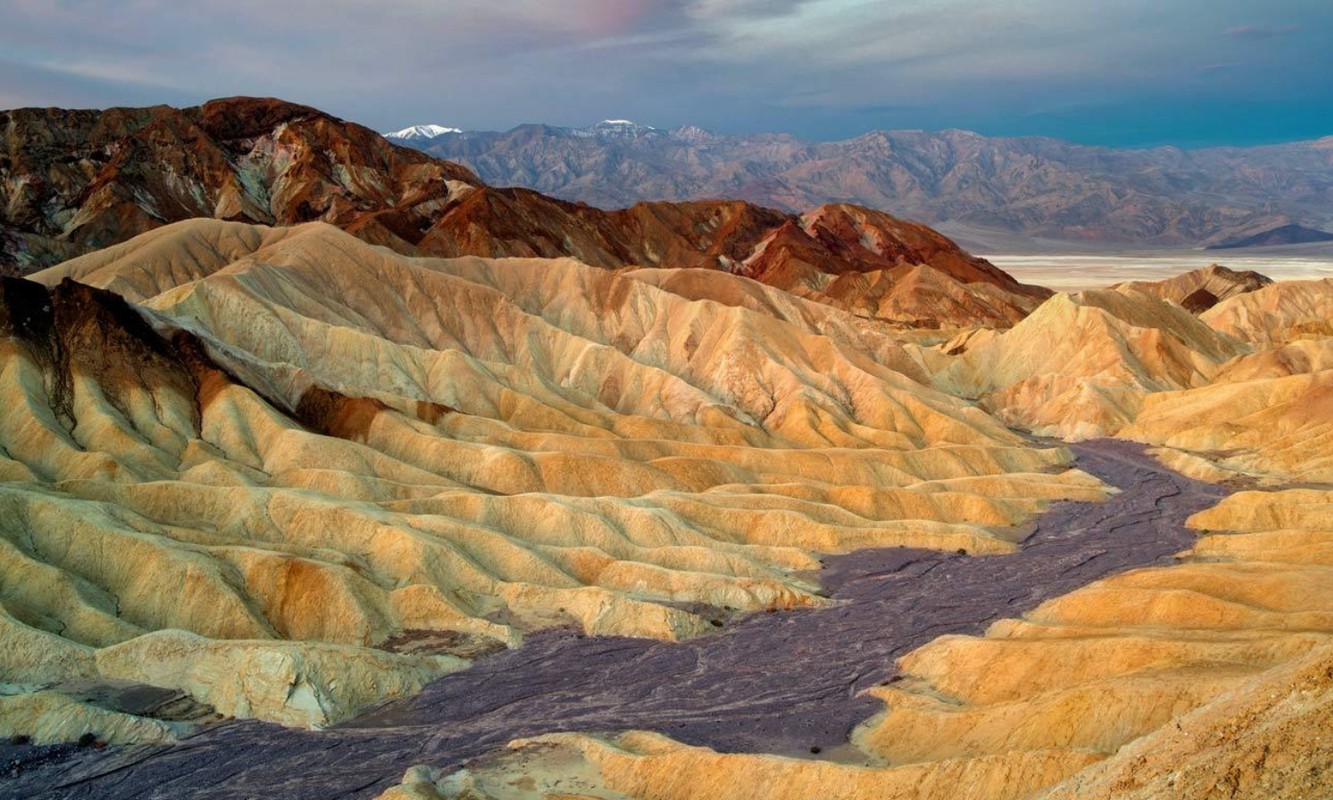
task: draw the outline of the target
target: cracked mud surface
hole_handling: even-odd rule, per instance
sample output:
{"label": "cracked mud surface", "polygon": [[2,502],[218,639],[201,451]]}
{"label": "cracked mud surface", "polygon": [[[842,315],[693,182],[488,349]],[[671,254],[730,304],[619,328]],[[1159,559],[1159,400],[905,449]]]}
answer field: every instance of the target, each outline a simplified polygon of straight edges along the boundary
{"label": "cracked mud surface", "polygon": [[530,636],[522,647],[483,659],[470,669],[440,679],[416,696],[394,702],[337,728],[319,732],[292,730],[254,721],[218,725],[176,746],[87,749],[0,746],[0,797],[63,798],[306,798],[371,797],[396,782],[412,764],[451,767],[522,736],[559,731],[655,730],[682,741],[722,750],[808,755],[813,746],[827,751],[846,743],[850,729],[883,707],[859,691],[894,676],[894,659],[944,633],[979,633],[995,619],[1016,616],[1049,598],[1126,569],[1168,562],[1194,540],[1183,524],[1188,515],[1216,503],[1227,491],[1165,470],[1133,443],[1105,440],[1074,445],[1078,466],[1123,490],[1103,504],[1059,503],[1041,517],[1018,554],[976,557],[909,549],[870,550],[828,558],[820,579],[828,595],[842,602],[831,608],[759,615],[739,621],[715,635],[678,644],[637,639],[591,638],[561,630]]}

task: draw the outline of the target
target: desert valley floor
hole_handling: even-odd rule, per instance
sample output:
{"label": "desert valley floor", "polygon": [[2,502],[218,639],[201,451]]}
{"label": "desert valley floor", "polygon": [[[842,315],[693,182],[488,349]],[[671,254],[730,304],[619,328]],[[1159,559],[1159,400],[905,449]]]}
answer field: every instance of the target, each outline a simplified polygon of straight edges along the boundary
{"label": "desert valley floor", "polygon": [[1167,280],[1211,262],[1222,262],[1235,271],[1256,271],[1275,280],[1319,280],[1333,276],[1333,258],[1325,254],[1273,254],[1261,255],[1199,251],[1134,254],[1114,253],[987,255],[987,259],[1021,281],[1068,292],[1099,288],[1129,281],[1156,281]]}

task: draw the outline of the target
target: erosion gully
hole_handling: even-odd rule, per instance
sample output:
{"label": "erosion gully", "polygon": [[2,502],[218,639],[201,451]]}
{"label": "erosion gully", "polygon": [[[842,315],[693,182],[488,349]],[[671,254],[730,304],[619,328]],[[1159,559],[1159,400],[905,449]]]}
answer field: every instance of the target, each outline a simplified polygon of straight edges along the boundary
{"label": "erosion gully", "polygon": [[1078,467],[1123,490],[1103,503],[1059,502],[1037,520],[1034,531],[1015,554],[979,557],[904,548],[866,550],[827,558],[820,579],[827,595],[841,602],[828,608],[756,615],[736,621],[717,634],[682,643],[582,636],[567,630],[532,635],[518,648],[481,659],[467,670],[441,678],[423,690],[330,730],[305,732],[249,720],[213,726],[176,745],[93,748],[0,746],[0,798],[310,798],[375,797],[416,763],[451,768],[518,737],[561,731],[611,732],[642,728],[722,751],[804,755],[845,745],[851,729],[883,707],[861,690],[894,677],[896,658],[944,633],[977,634],[995,619],[1017,616],[1044,600],[1129,568],[1169,562],[1194,540],[1183,524],[1188,516],[1217,502],[1227,490],[1186,478],[1159,465],[1136,443],[1100,440],[1072,445]]}

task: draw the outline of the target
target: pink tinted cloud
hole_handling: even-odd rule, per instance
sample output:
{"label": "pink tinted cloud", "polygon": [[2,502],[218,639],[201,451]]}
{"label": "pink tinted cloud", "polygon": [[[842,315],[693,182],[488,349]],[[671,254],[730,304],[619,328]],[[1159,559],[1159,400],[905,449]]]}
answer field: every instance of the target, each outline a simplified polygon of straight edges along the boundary
{"label": "pink tinted cloud", "polygon": [[662,12],[669,10],[676,4],[668,0],[576,0],[570,4],[587,24],[586,32],[596,37],[605,37],[621,35],[636,30],[641,22],[645,21]]}
{"label": "pink tinted cloud", "polygon": [[487,2],[467,3],[450,14],[451,24],[481,30],[508,29],[513,28],[562,32],[571,35],[590,38],[609,38],[631,33],[653,18],[678,6],[680,0],[564,0],[558,3],[547,0],[518,0],[498,5]]}
{"label": "pink tinted cloud", "polygon": [[1254,39],[1273,38],[1294,33],[1300,30],[1300,25],[1278,25],[1274,26],[1251,24],[1246,24],[1233,27],[1224,31],[1224,35],[1231,38]]}

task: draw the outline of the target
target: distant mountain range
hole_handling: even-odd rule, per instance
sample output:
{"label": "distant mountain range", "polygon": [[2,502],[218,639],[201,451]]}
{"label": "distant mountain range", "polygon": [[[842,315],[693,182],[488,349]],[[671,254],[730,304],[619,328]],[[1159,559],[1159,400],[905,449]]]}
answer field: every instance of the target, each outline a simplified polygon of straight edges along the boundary
{"label": "distant mountain range", "polygon": [[664,130],[623,120],[610,120],[580,129],[528,124],[503,132],[455,131],[431,137],[403,136],[395,140],[470,167],[488,184],[530,187],[554,196],[610,209],[641,201],[732,197],[791,211],[837,201],[865,205],[975,238],[1014,235],[1071,242],[1161,246],[1205,246],[1240,240],[1294,223],[1318,229],[1333,222],[1333,137],[1283,145],[1185,150],[1173,147],[1133,150],[1080,145],[1048,138],[992,138],[965,131],[877,131],[844,141],[814,144],[785,134],[721,135],[693,126]]}
{"label": "distant mountain range", "polygon": [[[726,271],[865,317],[920,327],[1015,324],[1051,293],[1038,287],[1026,286],[927,227],[847,204],[827,204],[798,215],[735,200],[642,203],[614,212],[560,200],[523,188],[492,188],[463,167],[390,142],[370,130],[311,108],[269,98],[226,98],[183,110],[164,106],[86,111],[31,109],[0,111],[0,115],[0,274],[23,275],[184,219],[207,218],[282,227],[320,220],[405,256],[571,257],[596,268],[669,267]],[[585,134],[599,142],[658,136],[650,127],[609,119]]]}

